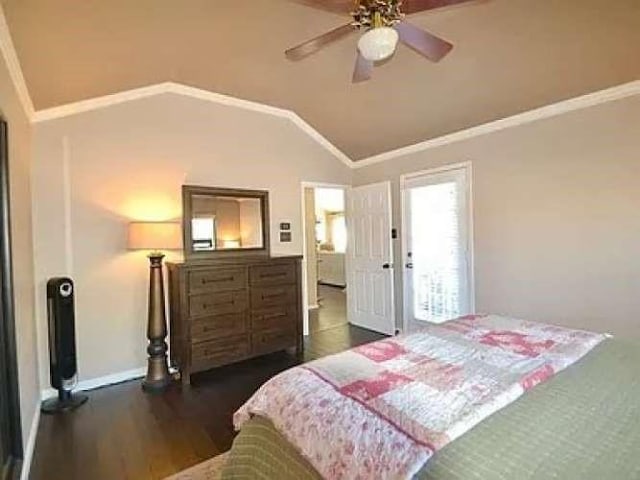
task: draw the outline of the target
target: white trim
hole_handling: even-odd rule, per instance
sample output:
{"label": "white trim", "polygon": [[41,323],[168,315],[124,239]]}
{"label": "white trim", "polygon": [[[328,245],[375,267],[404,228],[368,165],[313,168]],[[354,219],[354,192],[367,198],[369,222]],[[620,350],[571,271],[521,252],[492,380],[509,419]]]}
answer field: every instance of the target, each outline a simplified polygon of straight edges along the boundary
{"label": "white trim", "polygon": [[408,236],[406,232],[406,221],[407,207],[405,197],[406,182],[418,177],[445,173],[457,170],[465,170],[467,194],[467,225],[468,229],[467,236],[467,254],[469,282],[469,303],[470,313],[476,313],[475,269],[474,230],[474,208],[473,185],[473,161],[464,161],[400,175],[400,183],[401,220],[402,235],[401,250],[402,260],[401,264],[402,272],[402,296],[403,300],[402,323],[403,332],[407,332],[410,314],[408,307],[410,303],[407,286],[407,272],[404,265],[407,260],[408,246]]}
{"label": "white trim", "polygon": [[35,410],[32,421],[27,442],[24,448],[22,466],[20,476],[20,480],[28,480],[30,474],[33,458],[41,413],[39,401],[35,406]]}
{"label": "white trim", "polygon": [[423,170],[406,173],[400,175],[400,185],[401,191],[407,182],[408,181],[413,178],[440,173],[443,173],[455,170],[471,168],[472,166],[471,161],[465,161],[456,163],[448,164]]}
{"label": "white trim", "polygon": [[115,105],[167,93],[177,94],[222,105],[234,107],[287,119],[292,122],[321,146],[351,169],[354,164],[351,159],[293,111],[217,93],[202,89],[173,82],[165,82],[157,84],[125,91],[37,111],[33,116],[33,122],[37,123],[61,118]]}
{"label": "white trim", "polygon": [[467,201],[468,213],[468,260],[469,264],[468,266],[470,297],[470,311],[472,314],[476,314],[476,295],[475,262],[474,205],[474,192],[473,188],[474,180],[474,174],[473,163],[469,160],[466,180],[467,178],[467,191],[468,197]]}
{"label": "white trim", "polygon": [[493,121],[359,160],[354,161],[293,111],[217,93],[173,82],[165,82],[50,108],[33,112],[33,108],[3,15],[0,21],[0,45],[7,61],[14,82],[27,111],[33,122],[43,122],[165,93],[173,93],[288,119],[344,164],[354,170],[414,153],[442,146],[559,115],[640,94],[640,79],[630,82],[554,103],[518,114]]}
{"label": "white trim", "polygon": [[25,113],[28,119],[32,120],[34,113],[34,107],[26,85],[25,79],[15,49],[11,36],[2,5],[0,5],[0,49],[5,60],[11,78]]}
{"label": "white trim", "polygon": [[[35,112],[33,122],[41,122],[60,118],[164,93],[173,93],[289,119],[333,155],[351,168],[357,169],[417,152],[435,148],[513,127],[640,94],[640,79],[631,82],[572,98],[456,132],[376,155],[357,161],[351,159],[293,111],[241,99],[173,82],[166,82],[72,103]],[[0,37],[0,41],[4,45],[4,41]]]}
{"label": "white trim", "polygon": [[439,147],[487,134],[548,118],[609,102],[640,94],[640,79],[631,82],[544,106],[515,115],[469,128],[412,145],[369,157],[365,159],[354,162],[353,168],[357,169],[414,153]]}
{"label": "white trim", "polygon": [[460,141],[582,109],[640,94],[640,79],[631,82],[572,98],[456,132],[376,155],[357,161],[351,159],[293,111],[241,99],[173,82],[166,82],[72,103],[38,111],[32,116],[33,122],[43,122],[166,93],[173,93],[288,119],[316,141],[324,148],[350,168],[357,169],[410,154],[443,146]]}
{"label": "white trim", "polygon": [[169,87],[170,83],[166,82],[120,92],[113,94],[101,96],[46,109],[36,111],[33,117],[33,122],[37,123],[61,118],[104,108],[169,92]]}
{"label": "white trim", "polygon": [[402,272],[400,276],[401,280],[402,310],[402,314],[401,333],[408,333],[408,315],[407,311],[408,307],[408,297],[406,283],[407,272],[406,271],[406,265],[408,262],[408,247],[405,232],[406,224],[405,226],[406,211],[407,207],[404,193],[406,176],[401,174],[399,182],[400,214],[399,224],[400,228],[401,248],[400,247],[401,260],[399,267]]}
{"label": "white trim", "polygon": [[[129,370],[87,380],[80,381],[74,389],[74,391],[85,391],[119,383],[144,377],[146,373],[146,367],[142,367],[135,369]],[[41,390],[41,399],[44,400],[57,396],[57,390],[50,388]]]}
{"label": "white trim", "polygon": [[293,111],[216,93],[210,91],[173,82],[164,82],[143,87],[41,110],[35,111],[11,37],[2,6],[0,4],[0,49],[5,59],[11,77],[27,117],[33,122],[47,121],[164,93],[174,93],[289,119],[304,132],[349,168],[357,169],[417,152],[434,148],[547,118],[640,94],[640,79],[565,100],[490,122],[362,159],[358,161],[353,160]]}
{"label": "white trim", "polygon": [[[302,280],[302,303],[304,307],[303,312],[303,336],[309,336],[309,310],[319,308],[319,304],[313,305],[308,305],[307,263],[306,254],[306,214],[305,190],[308,188],[316,189],[317,188],[333,188],[343,190],[345,199],[345,218],[347,218],[346,206],[348,193],[351,188],[349,185],[337,184],[322,182],[301,181],[301,214],[303,257],[301,264]],[[349,266],[345,255],[345,276],[347,277]],[[345,291],[346,299],[348,305],[348,291]]]}

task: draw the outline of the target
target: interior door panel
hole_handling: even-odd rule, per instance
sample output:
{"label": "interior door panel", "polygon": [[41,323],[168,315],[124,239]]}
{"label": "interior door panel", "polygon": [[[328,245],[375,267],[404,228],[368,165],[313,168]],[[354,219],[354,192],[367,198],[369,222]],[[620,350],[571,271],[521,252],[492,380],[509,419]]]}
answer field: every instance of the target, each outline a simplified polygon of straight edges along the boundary
{"label": "interior door panel", "polygon": [[349,278],[347,282],[350,290],[349,301],[349,319],[351,323],[372,330],[390,335],[395,333],[394,289],[392,261],[393,257],[391,234],[391,190],[389,181],[355,188],[350,191],[348,206],[348,234],[349,242],[347,255],[349,262]]}

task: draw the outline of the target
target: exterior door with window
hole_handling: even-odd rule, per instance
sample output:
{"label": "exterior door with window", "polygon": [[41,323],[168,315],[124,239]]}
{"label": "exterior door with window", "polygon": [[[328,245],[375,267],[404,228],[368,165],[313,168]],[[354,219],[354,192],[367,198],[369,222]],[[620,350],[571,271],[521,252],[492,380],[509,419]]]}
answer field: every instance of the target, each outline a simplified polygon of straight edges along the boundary
{"label": "exterior door with window", "polygon": [[465,165],[459,168],[404,177],[402,182],[405,271],[405,331],[411,331],[431,323],[438,323],[473,312],[470,211],[470,167]]}

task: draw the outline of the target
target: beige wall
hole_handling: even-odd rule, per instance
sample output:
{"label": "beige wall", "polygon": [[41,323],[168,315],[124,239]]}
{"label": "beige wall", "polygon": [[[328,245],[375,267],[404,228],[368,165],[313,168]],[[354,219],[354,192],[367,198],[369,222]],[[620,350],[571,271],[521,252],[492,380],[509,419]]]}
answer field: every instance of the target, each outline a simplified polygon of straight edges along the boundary
{"label": "beige wall", "polygon": [[[147,283],[147,261],[142,252],[127,252],[125,239],[127,223],[132,219],[161,220],[180,216],[180,186],[186,184],[270,190],[272,253],[302,253],[301,181],[351,183],[351,171],[288,120],[173,94],[164,94],[66,118],[37,124],[34,134],[34,206],[36,281],[39,299],[44,298],[45,279],[56,274],[71,274],[76,282],[77,338],[81,379],[89,379],[144,366]],[[292,222],[293,243],[278,243],[277,228],[280,221]],[[45,330],[45,305],[41,300],[37,305],[39,329]],[[46,342],[40,344],[41,359],[46,358]],[[41,382],[47,384],[44,373]]]}
{"label": "beige wall", "polygon": [[240,217],[240,202],[236,199],[225,199],[218,197],[210,198],[195,196],[192,201],[192,211],[194,216],[214,216],[216,225],[216,242],[217,248],[224,248],[224,242],[230,240],[240,240],[241,236]]}
{"label": "beige wall", "polygon": [[246,199],[239,202],[240,228],[240,240],[242,248],[256,248],[262,246],[263,239],[262,230],[262,225],[261,202],[257,199]]}
{"label": "beige wall", "polygon": [[229,240],[236,241],[240,240],[240,204],[235,200],[218,200],[216,210],[217,240],[217,244],[224,247],[224,242]]}
{"label": "beige wall", "polygon": [[4,59],[0,58],[0,112],[8,123],[9,135],[9,151],[11,218],[13,261],[13,272],[18,360],[20,389],[23,441],[27,442],[30,429],[40,399],[38,376],[38,370],[36,346],[36,333],[34,317],[33,254],[31,215],[30,168],[31,144],[31,128],[10,78]]}
{"label": "beige wall", "polygon": [[[474,232],[476,299],[477,311],[498,313],[615,333],[621,336],[640,338],[640,95],[630,98],[406,156],[356,170],[354,184],[360,185],[387,179],[393,181],[394,225],[400,229],[399,175],[451,163],[471,161],[473,165]],[[399,268],[396,272],[398,311],[401,318],[401,289],[402,273]],[[395,242],[396,264],[401,266],[400,241]]]}

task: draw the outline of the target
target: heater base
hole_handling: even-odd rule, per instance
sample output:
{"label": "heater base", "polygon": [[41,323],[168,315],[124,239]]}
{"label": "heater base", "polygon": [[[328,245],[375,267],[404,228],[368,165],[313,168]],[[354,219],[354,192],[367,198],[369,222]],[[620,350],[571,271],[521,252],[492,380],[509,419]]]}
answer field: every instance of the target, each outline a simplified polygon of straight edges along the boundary
{"label": "heater base", "polygon": [[70,392],[64,391],[60,391],[58,397],[49,399],[43,402],[41,406],[41,412],[50,415],[64,413],[74,410],[87,402],[88,398],[85,394],[73,394]]}

